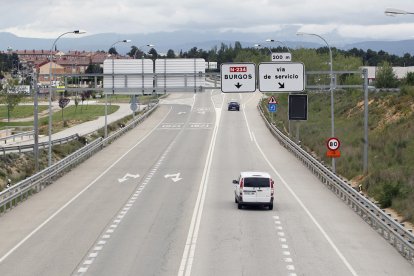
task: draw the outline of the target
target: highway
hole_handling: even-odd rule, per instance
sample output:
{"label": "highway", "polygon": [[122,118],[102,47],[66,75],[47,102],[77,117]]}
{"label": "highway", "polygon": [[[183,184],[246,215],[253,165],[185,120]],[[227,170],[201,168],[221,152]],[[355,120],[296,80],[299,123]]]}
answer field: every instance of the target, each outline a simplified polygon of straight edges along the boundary
{"label": "highway", "polygon": [[[0,217],[0,275],[237,275],[414,275],[414,267],[355,213],[328,189],[298,160],[277,142],[266,127],[257,110],[260,93],[224,94],[218,91],[207,91],[202,93],[172,94],[162,101],[157,111],[137,127],[59,179],[44,190]],[[249,170],[268,171],[275,181],[275,201],[273,210],[252,207],[238,210],[234,200],[232,179],[237,179],[239,172]],[[227,111],[227,102],[234,98],[241,103],[241,111]]]}

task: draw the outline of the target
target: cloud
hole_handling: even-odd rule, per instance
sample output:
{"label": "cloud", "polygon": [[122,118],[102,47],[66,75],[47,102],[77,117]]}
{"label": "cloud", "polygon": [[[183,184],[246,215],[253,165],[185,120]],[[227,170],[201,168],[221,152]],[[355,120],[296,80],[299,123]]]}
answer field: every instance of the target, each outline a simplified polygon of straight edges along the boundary
{"label": "cloud", "polygon": [[[109,33],[131,34],[136,33],[168,32],[180,30],[207,31],[222,32],[226,31],[245,32],[274,32],[283,30],[288,26],[298,26],[301,31],[322,34],[336,32],[342,37],[394,39],[411,38],[413,32],[414,16],[399,16],[394,18],[386,17],[383,11],[390,6],[389,0],[367,0],[362,2],[358,0],[333,0],[329,1],[319,0],[212,0],[208,1],[194,0],[142,0],[138,1],[130,0],[73,0],[69,1],[33,0],[15,0],[2,3],[2,14],[2,20],[0,30],[27,37],[53,38],[64,32],[74,30],[79,28],[87,30],[88,34]],[[409,3],[405,0],[393,0],[392,7],[414,11],[414,3]]]}

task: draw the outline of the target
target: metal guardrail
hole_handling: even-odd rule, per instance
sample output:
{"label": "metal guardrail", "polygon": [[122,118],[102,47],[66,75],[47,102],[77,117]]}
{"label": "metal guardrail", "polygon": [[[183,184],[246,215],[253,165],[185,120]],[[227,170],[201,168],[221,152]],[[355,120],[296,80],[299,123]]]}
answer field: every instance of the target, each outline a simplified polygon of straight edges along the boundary
{"label": "metal guardrail", "polygon": [[127,125],[113,133],[104,139],[101,137],[86,145],[77,151],[66,157],[55,164],[20,182],[0,192],[0,213],[12,208],[29,197],[31,195],[40,191],[45,187],[64,174],[64,173],[90,157],[131,129],[150,115],[158,106],[158,101],[156,104],[148,106],[148,110],[142,115],[138,117]]}
{"label": "metal guardrail", "polygon": [[397,249],[399,253],[412,263],[414,263],[414,236],[412,232],[404,228],[404,226],[385,212],[363,194],[360,193],[347,182],[335,174],[327,167],[291,140],[267,120],[260,104],[258,106],[261,115],[270,131],[281,144],[290,151],[308,167],[322,182],[350,207],[378,233]]}
{"label": "metal guardrail", "polygon": [[17,139],[15,138],[21,137],[21,141],[22,140],[24,136],[29,136],[30,139],[30,136],[34,136],[34,131],[32,130],[33,131],[22,132],[12,135],[0,138],[0,142],[4,141],[4,143],[7,143],[8,140],[12,140],[14,141]]}
{"label": "metal guardrail", "polygon": [[[26,145],[12,146],[4,147],[0,147],[0,151],[3,155],[7,153],[8,152],[20,152],[18,153],[29,151],[33,151],[34,149],[34,144],[30,144]],[[79,138],[79,134],[74,134],[67,137],[56,139],[51,142],[52,146],[54,145],[63,144]],[[38,145],[39,149],[43,149],[48,148],[48,142],[41,142],[43,143],[38,143]]]}

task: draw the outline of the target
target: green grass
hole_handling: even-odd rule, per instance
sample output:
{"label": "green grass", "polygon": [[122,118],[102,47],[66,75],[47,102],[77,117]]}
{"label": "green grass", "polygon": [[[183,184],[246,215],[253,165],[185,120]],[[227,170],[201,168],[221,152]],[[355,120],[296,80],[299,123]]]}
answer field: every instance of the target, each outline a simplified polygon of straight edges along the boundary
{"label": "green grass", "polygon": [[[34,108],[33,106],[25,105],[19,105],[21,106],[16,106],[10,114],[10,118],[15,119],[25,118],[34,116]],[[8,111],[6,106],[2,105],[0,107],[0,120],[3,120],[8,119]],[[39,105],[38,108],[39,113],[48,109],[48,106],[43,105]]]}
{"label": "green grass", "polygon": [[[414,88],[404,88],[401,93],[370,93],[369,98],[369,155],[368,174],[363,176],[363,148],[364,126],[363,94],[361,90],[336,91],[334,99],[335,121],[335,136],[341,140],[341,157],[336,159],[336,172],[348,179],[353,179],[362,183],[364,191],[377,200],[383,208],[391,207],[399,212],[407,221],[414,222],[414,101]],[[331,159],[326,157],[326,141],[331,135],[330,100],[330,94],[310,92],[308,99],[308,120],[303,122],[291,121],[292,136],[295,141],[297,127],[299,127],[299,138],[303,146],[315,154],[327,164],[331,164]],[[288,128],[287,113],[287,94],[276,94],[279,102],[278,111],[274,115],[274,119],[278,128],[285,132]],[[267,110],[267,97],[265,97],[264,104]]]}
{"label": "green grass", "polygon": [[[78,105],[77,109],[75,105],[73,105],[67,107],[63,109],[63,121],[62,118],[62,111],[60,110],[53,113],[52,118],[52,129],[53,133],[58,132],[68,127],[88,121],[95,120],[100,116],[104,116],[105,112],[105,105],[94,105],[84,106]],[[33,121],[29,121],[27,122],[0,122],[0,128],[4,127],[17,126],[33,126]],[[39,134],[46,134],[48,126],[48,116],[39,118]],[[118,110],[120,106],[113,104],[108,106],[108,115]],[[26,117],[33,117],[33,108],[31,105],[31,111],[25,111],[28,116]],[[28,106],[17,106],[16,110],[22,107],[26,108]]]}

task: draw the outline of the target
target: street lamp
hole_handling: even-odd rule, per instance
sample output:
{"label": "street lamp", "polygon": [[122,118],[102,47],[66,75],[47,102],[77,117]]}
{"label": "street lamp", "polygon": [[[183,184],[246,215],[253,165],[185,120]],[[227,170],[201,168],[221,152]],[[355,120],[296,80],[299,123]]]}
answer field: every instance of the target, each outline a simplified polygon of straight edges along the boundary
{"label": "street lamp", "polygon": [[254,44],[254,48],[255,47],[261,48],[259,47],[266,48],[269,52],[271,56],[272,54],[272,52],[268,47],[264,46],[260,45],[262,44]]}
{"label": "street lamp", "polygon": [[58,40],[63,36],[67,34],[82,34],[86,33],[86,31],[80,30],[73,30],[75,31],[66,32],[58,36],[53,43],[50,51],[49,62],[50,63],[49,74],[50,83],[49,88],[49,122],[48,127],[49,125],[48,132],[48,166],[50,167],[52,164],[52,147],[51,143],[52,129],[52,105],[51,101],[52,97],[52,65],[53,57],[52,52]]}
{"label": "street lamp", "polygon": [[385,15],[390,16],[403,15],[412,14],[410,15],[414,14],[414,13],[392,8],[388,8],[384,11]]}
{"label": "street lamp", "polygon": [[[331,48],[326,40],[321,36],[317,34],[312,33],[298,32],[297,31],[296,35],[309,35],[318,37],[323,40],[326,44],[329,50],[330,64],[330,84],[331,104],[331,137],[335,137],[334,120],[334,101],[333,88],[334,84],[333,75],[333,68],[332,53]],[[332,170],[335,174],[335,158],[332,158]]]}
{"label": "street lamp", "polygon": [[[106,138],[108,133],[107,126],[107,112],[108,114],[107,107],[108,97],[106,93],[105,95],[105,123],[104,134],[104,138]],[[112,94],[114,94],[114,57],[113,55],[111,56],[112,62]],[[116,44],[121,43],[128,43],[132,41],[128,39],[123,39],[125,40],[121,40],[117,41],[111,45],[109,49],[113,48]]]}
{"label": "street lamp", "polygon": [[[147,45],[142,45],[136,48],[136,50],[133,56],[133,57],[135,60],[138,53],[142,48],[146,46],[147,47],[153,47],[156,45],[150,44],[145,44]],[[141,68],[142,72],[141,77],[142,75],[142,93],[144,93],[144,56],[143,54],[141,61],[142,59],[142,66]],[[135,95],[132,95],[131,98],[131,103],[135,101],[136,101]],[[135,121],[135,111],[133,111],[133,116]],[[139,105],[138,107],[138,113],[139,111]]]}
{"label": "street lamp", "polygon": [[140,50],[144,47],[146,46],[148,47],[152,47],[156,46],[152,44],[147,44],[145,45],[139,46],[135,52],[133,57],[135,60],[138,52],[138,50]]}
{"label": "street lamp", "polygon": [[283,47],[286,48],[289,53],[291,53],[290,50],[286,45],[286,44],[281,41],[272,39],[266,39],[266,42],[277,42],[281,44],[282,44]]}

